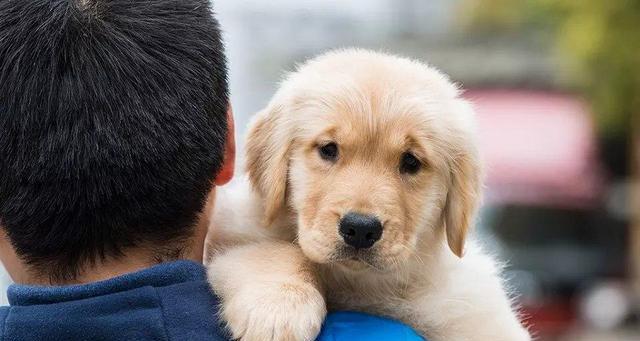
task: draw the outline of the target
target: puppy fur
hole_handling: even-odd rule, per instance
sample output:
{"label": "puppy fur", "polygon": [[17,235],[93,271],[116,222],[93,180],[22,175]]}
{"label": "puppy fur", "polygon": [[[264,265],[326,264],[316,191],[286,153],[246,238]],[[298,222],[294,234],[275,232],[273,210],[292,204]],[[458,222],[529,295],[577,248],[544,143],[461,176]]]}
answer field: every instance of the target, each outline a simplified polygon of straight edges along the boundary
{"label": "puppy fur", "polygon": [[[247,176],[231,187],[220,191],[210,233],[209,248],[209,273],[212,286],[222,301],[221,313],[235,338],[246,340],[313,340],[317,335],[328,309],[353,310],[391,317],[408,324],[432,341],[499,340],[509,341],[530,340],[529,333],[521,324],[503,284],[500,265],[472,241],[466,242],[481,196],[481,168],[475,141],[472,109],[445,75],[420,62],[370,51],[353,49],[330,52],[305,63],[287,77],[266,109],[256,115],[248,134],[246,160]],[[348,211],[376,216],[383,224],[383,237],[368,250],[356,250],[346,245],[339,233],[339,221]],[[400,163],[407,152],[420,161],[419,171],[412,173],[402,172]],[[334,161],[321,157],[319,149],[330,143],[337,145],[338,155]]]}

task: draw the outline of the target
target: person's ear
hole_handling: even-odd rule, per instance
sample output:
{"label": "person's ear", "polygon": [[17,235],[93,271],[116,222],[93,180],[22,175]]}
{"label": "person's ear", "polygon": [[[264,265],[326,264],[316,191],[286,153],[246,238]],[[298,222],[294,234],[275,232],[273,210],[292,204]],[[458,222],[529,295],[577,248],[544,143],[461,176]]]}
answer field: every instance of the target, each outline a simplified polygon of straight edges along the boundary
{"label": "person's ear", "polygon": [[235,132],[233,112],[231,105],[229,105],[227,113],[227,134],[224,153],[224,159],[222,167],[219,171],[214,181],[216,186],[220,186],[226,184],[233,178],[235,169],[235,159],[236,153]]}

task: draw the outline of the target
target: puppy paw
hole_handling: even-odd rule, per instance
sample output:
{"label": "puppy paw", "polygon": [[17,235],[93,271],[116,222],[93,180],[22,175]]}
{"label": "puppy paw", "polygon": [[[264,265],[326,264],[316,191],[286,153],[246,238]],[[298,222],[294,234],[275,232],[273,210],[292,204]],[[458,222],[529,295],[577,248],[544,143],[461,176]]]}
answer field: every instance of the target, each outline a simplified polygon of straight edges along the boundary
{"label": "puppy paw", "polygon": [[271,283],[267,285],[246,287],[224,301],[221,313],[234,339],[245,341],[291,341],[314,340],[319,333],[326,314],[326,305],[322,294],[312,285],[308,283]]}

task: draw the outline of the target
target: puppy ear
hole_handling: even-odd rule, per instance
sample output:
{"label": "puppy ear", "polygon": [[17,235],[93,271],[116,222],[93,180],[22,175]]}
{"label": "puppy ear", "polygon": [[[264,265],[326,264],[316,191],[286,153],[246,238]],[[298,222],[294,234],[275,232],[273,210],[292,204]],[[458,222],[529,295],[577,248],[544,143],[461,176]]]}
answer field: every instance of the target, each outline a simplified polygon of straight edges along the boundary
{"label": "puppy ear", "polygon": [[264,219],[267,226],[271,225],[286,206],[286,193],[289,162],[289,152],[292,137],[288,132],[287,123],[283,118],[283,107],[272,104],[266,109],[258,113],[250,127],[246,143],[246,166],[249,179],[254,190],[258,192],[264,203],[265,214]]}
{"label": "puppy ear", "polygon": [[[459,257],[463,256],[466,237],[474,221],[475,215],[481,199],[481,187],[482,171],[475,143],[470,132],[473,129],[464,129],[467,131],[459,135],[460,139],[454,143],[450,167],[450,182],[445,207],[443,211],[448,245],[452,252]],[[463,121],[471,122],[473,113],[467,102],[461,103],[466,116]]]}

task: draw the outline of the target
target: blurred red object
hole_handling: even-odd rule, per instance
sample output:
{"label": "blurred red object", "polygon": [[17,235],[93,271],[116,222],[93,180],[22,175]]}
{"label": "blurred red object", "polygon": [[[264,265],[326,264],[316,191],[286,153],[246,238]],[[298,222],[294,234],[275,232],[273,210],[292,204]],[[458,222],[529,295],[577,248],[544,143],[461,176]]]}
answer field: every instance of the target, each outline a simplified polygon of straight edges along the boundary
{"label": "blurred red object", "polygon": [[467,91],[464,96],[472,102],[477,112],[479,143],[487,168],[488,202],[493,203],[523,203],[557,207],[586,208],[598,205],[604,186],[603,166],[598,162],[596,139],[591,117],[582,102],[569,94],[541,91],[521,90],[484,89]]}
{"label": "blurred red object", "polygon": [[556,299],[556,300],[537,305],[525,305],[522,309],[521,313],[524,318],[524,321],[534,333],[538,340],[553,339],[564,333],[573,326],[576,320],[577,316],[575,309],[575,305],[569,299]]}
{"label": "blurred red object", "polygon": [[[479,146],[486,165],[486,203],[488,207],[499,208],[493,232],[500,236],[512,262],[524,272],[533,274],[540,285],[544,282],[548,293],[534,299],[522,301],[523,311],[532,330],[542,339],[553,339],[567,330],[577,321],[575,297],[570,291],[578,289],[581,281],[596,276],[604,265],[585,266],[586,256],[600,255],[590,244],[583,245],[571,238],[577,233],[583,236],[592,235],[585,232],[590,228],[588,216],[602,206],[606,187],[604,168],[598,153],[597,138],[591,116],[583,102],[570,94],[547,91],[520,89],[477,89],[465,92],[465,97],[473,103],[477,114]],[[572,223],[567,217],[573,217]]]}

